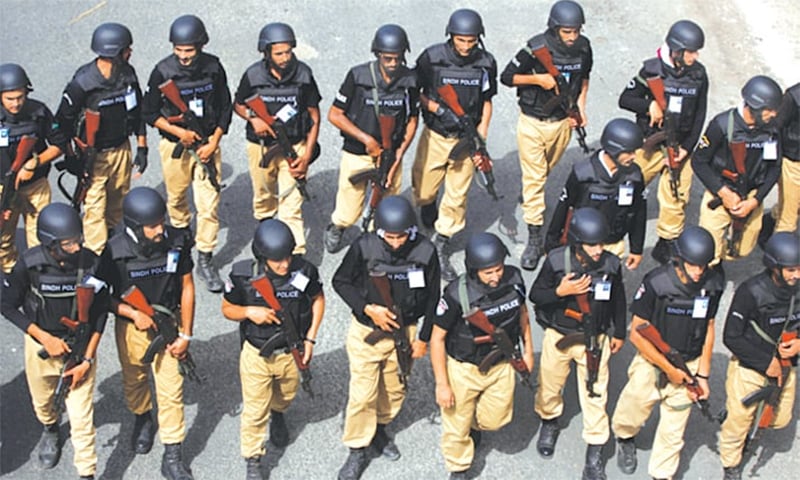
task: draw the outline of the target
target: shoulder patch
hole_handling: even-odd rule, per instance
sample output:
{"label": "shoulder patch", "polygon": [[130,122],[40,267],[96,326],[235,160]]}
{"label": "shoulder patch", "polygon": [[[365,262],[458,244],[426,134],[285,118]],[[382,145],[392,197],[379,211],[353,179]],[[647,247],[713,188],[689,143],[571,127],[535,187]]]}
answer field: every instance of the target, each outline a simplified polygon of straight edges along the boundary
{"label": "shoulder patch", "polygon": [[700,140],[698,145],[698,149],[704,149],[709,147],[710,143],[707,136],[703,135]]}
{"label": "shoulder patch", "polygon": [[440,298],[436,308],[436,316],[440,316],[444,315],[449,308],[444,298]]}
{"label": "shoulder patch", "polygon": [[232,282],[229,278],[225,280],[224,289],[225,293],[230,293],[233,289],[233,284]]}
{"label": "shoulder patch", "polygon": [[634,296],[634,300],[639,300],[643,295],[646,291],[646,288],[644,283],[642,283],[637,290]]}

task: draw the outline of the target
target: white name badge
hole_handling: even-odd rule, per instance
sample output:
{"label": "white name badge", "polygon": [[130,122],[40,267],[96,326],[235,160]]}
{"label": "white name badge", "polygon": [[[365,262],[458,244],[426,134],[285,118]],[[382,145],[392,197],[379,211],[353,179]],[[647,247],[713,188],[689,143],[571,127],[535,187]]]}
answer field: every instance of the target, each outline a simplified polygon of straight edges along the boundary
{"label": "white name badge", "polygon": [[486,92],[490,90],[491,86],[491,84],[490,79],[488,74],[485,70],[483,73],[482,80],[482,92]]}
{"label": "white name badge", "polygon": [[631,206],[633,202],[634,194],[634,189],[633,185],[628,183],[619,185],[618,206]]}
{"label": "white name badge", "polygon": [[203,98],[196,98],[189,101],[189,109],[198,117],[203,117],[203,110],[204,112],[203,103]]}
{"label": "white name badge", "polygon": [[286,104],[277,112],[276,116],[279,120],[285,124],[289,122],[298,112],[292,105]]}
{"label": "white name badge", "polygon": [[301,272],[298,271],[294,274],[290,284],[295,288],[302,292],[304,292],[308,285],[311,280]]}
{"label": "white name badge", "polygon": [[125,95],[125,99],[126,111],[130,111],[137,107],[138,103],[136,96],[136,92],[129,87],[127,92]]}
{"label": "white name badge", "polygon": [[682,105],[683,97],[679,96],[670,96],[668,104],[668,112],[674,113],[676,114],[680,114],[682,110]]}
{"label": "white name badge", "polygon": [[695,297],[694,302],[692,314],[692,318],[697,319],[706,319],[710,302],[709,297],[703,296],[701,297]]}
{"label": "white name badge", "polygon": [[96,294],[106,286],[105,282],[91,275],[88,275],[84,278],[82,283],[93,287]]}
{"label": "white name badge", "polygon": [[408,272],[408,276],[409,288],[413,289],[420,288],[425,288],[425,281],[424,272],[421,270],[412,270]]}
{"label": "white name badge", "polygon": [[168,250],[167,258],[166,271],[169,273],[173,273],[177,272],[177,269],[180,256],[180,251],[175,249]]}
{"label": "white name badge", "polygon": [[9,130],[7,129],[0,129],[0,147],[8,147],[9,145]]}
{"label": "white name badge", "polygon": [[764,160],[768,160],[772,161],[777,160],[777,142],[774,140],[770,140],[763,143],[763,151],[762,155]]}
{"label": "white name badge", "polygon": [[594,288],[594,301],[609,301],[611,297],[611,293],[612,287],[611,282],[605,281],[601,281],[596,284]]}

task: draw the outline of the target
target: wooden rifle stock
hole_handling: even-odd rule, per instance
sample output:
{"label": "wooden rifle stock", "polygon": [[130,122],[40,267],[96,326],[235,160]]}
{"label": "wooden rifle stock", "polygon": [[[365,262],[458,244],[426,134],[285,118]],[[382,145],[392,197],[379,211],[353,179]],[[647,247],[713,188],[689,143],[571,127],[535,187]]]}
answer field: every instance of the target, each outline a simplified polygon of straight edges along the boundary
{"label": "wooden rifle stock", "polygon": [[131,285],[121,296],[122,301],[126,303],[152,318],[156,314],[154,309],[146,298],[143,292],[135,285]]}
{"label": "wooden rifle stock", "polygon": [[38,140],[35,137],[27,135],[23,135],[18,142],[16,149],[15,157],[8,172],[6,172],[2,180],[3,187],[2,192],[2,200],[0,208],[0,228],[3,227],[5,219],[5,212],[11,210],[16,194],[16,177],[18,172],[22,169],[25,162],[32,156],[34,148]]}
{"label": "wooden rifle stock", "polygon": [[464,318],[471,324],[488,335],[490,339],[488,342],[483,336],[476,337],[473,341],[477,344],[490,343],[495,343],[499,349],[490,352],[481,364],[479,369],[482,373],[486,373],[490,367],[496,363],[500,356],[506,358],[517,373],[519,374],[522,381],[528,387],[532,388],[530,381],[530,372],[521,355],[512,342],[507,332],[491,323],[485,313],[481,310],[475,307],[471,311],[464,314]]}
{"label": "wooden rifle stock", "polygon": [[655,326],[649,323],[645,323],[637,327],[637,331],[639,335],[649,342],[676,368],[687,374],[691,379],[691,383],[684,383],[684,386],[691,392],[698,396],[702,396],[704,393],[695,376],[689,369],[680,353],[663,340],[663,338]]}
{"label": "wooden rifle stock", "polygon": [[[64,373],[83,362],[92,332],[89,323],[89,311],[94,298],[94,286],[82,284],[77,286],[75,294],[77,321],[64,317],[60,318],[61,323],[67,327],[70,333],[67,339],[71,351],[66,355],[59,379],[54,394],[54,407],[57,417],[63,411],[65,398],[72,385],[72,376],[65,376]],[[41,358],[48,358],[47,352],[43,349],[38,353]]]}
{"label": "wooden rifle stock", "polygon": [[437,92],[448,108],[458,117],[462,117],[466,115],[466,113],[460,104],[456,90],[451,84],[446,84],[437,88]]}
{"label": "wooden rifle stock", "polygon": [[559,245],[564,246],[568,245],[568,237],[570,225],[574,211],[573,207],[569,207],[567,211],[563,228],[561,235],[559,238]]}

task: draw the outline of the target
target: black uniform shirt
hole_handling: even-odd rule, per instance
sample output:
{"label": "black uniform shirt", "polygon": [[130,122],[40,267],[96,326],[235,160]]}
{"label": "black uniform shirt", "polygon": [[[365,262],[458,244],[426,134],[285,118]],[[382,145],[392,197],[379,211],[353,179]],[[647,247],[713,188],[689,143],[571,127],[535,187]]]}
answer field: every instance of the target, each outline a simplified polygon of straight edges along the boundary
{"label": "black uniform shirt", "polygon": [[[66,148],[67,138],[63,131],[55,121],[53,114],[45,104],[29,97],[18,114],[12,115],[0,104],[0,174],[4,175],[9,171],[16,156],[16,148],[23,135],[36,137],[37,141],[32,152],[41,153],[51,145],[58,147],[63,153]],[[22,186],[48,176],[52,163],[47,163],[36,168],[31,179]],[[7,141],[8,146],[1,146]]]}
{"label": "black uniform shirt", "polygon": [[[650,322],[654,321],[657,306],[656,303],[658,299],[658,293],[650,282],[650,278],[654,275],[657,270],[664,268],[675,268],[671,265],[664,265],[648,272],[639,288],[637,289],[630,307],[631,314]],[[709,301],[707,318],[714,318],[717,312],[721,295],[712,295]]]}

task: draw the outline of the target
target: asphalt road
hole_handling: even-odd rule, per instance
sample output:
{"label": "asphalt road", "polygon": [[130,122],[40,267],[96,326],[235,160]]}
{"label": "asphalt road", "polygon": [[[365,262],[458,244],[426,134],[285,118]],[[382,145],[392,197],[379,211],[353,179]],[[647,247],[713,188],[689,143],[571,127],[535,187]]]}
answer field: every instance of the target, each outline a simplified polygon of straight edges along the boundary
{"label": "asphalt road", "polygon": [[[369,45],[375,28],[384,23],[399,23],[407,29],[412,44],[411,62],[426,45],[441,41],[450,12],[469,5],[482,13],[487,31],[485,42],[502,69],[527,38],[544,29],[550,1],[465,2],[412,0],[315,2],[105,1],[5,0],[2,4],[3,27],[0,31],[0,60],[24,65],[36,89],[32,96],[56,108],[62,89],[78,66],[92,59],[88,43],[97,24],[112,20],[128,24],[134,37],[132,62],[144,83],[156,61],[170,53],[168,30],[172,20],[183,13],[195,13],[205,21],[211,40],[206,49],[222,58],[233,91],[246,67],[259,58],[255,43],[261,26],[271,20],[293,24],[300,41],[295,53],[314,68],[326,111],[349,67],[370,59]],[[701,57],[711,79],[709,117],[738,102],[740,86],[754,74],[771,74],[784,88],[798,81],[800,60],[800,6],[788,1],[641,2],[628,0],[613,2],[585,1],[586,32],[596,52],[588,105],[590,142],[596,147],[604,122],[616,116],[632,117],[616,108],[617,96],[645,58],[654,54],[671,22],[691,17],[706,29],[706,44]],[[340,442],[342,410],[346,401],[348,376],[344,340],[350,312],[328,285],[344,253],[329,256],[322,247],[322,234],[333,207],[341,141],[338,132],[325,121],[320,136],[324,154],[313,167],[309,184],[315,198],[304,206],[310,260],[319,265],[329,301],[313,364],[317,398],[313,401],[301,391],[287,415],[292,442],[285,450],[269,446],[264,467],[274,479],[334,478],[348,451]],[[244,476],[245,465],[239,456],[239,416],[241,409],[236,324],[221,317],[219,297],[198,289],[193,351],[198,366],[208,379],[205,385],[185,384],[187,427],[185,454],[198,480]],[[547,478],[552,480],[579,478],[585,448],[580,438],[581,420],[572,378],[565,391],[566,405],[557,453],[545,462],[534,451],[539,421],[532,411],[533,393],[517,388],[514,421],[499,432],[486,433],[472,470],[477,479]],[[57,469],[45,473],[37,465],[35,448],[41,429],[32,412],[23,370],[22,335],[10,322],[0,321],[0,433],[2,440],[0,471],[10,479],[75,478],[70,442]],[[135,456],[128,444],[134,418],[124,407],[115,343],[108,334],[100,344],[95,412],[99,478],[151,479],[159,476],[161,444],[146,456]],[[429,419],[436,411],[430,365],[427,357],[416,364],[405,406],[390,429],[404,455],[398,463],[376,459],[365,472],[364,479],[447,478],[439,448],[440,427]],[[478,187],[470,192],[467,231],[525,231],[517,200],[520,190],[515,134],[518,110],[513,90],[502,87],[495,101],[489,142],[502,199],[496,204]],[[247,257],[255,223],[251,214],[251,188],[246,166],[243,122],[236,117],[222,144],[225,184],[220,211],[222,225],[216,257],[226,275],[233,260]],[[715,449],[717,429],[693,412],[677,477],[690,479],[721,478],[721,467]],[[797,453],[797,429],[794,420],[788,428],[764,435],[762,459],[748,463],[746,474],[771,478],[795,478],[800,465]],[[711,402],[715,411],[724,404],[724,376],[729,354],[718,337],[714,354]],[[627,292],[633,292],[644,273],[655,266],[648,253],[655,241],[656,193],[650,192],[647,250],[644,264],[626,278]],[[613,410],[634,349],[628,344],[611,362],[609,413]],[[547,183],[547,202],[553,205],[571,164],[582,157],[574,141]],[[638,438],[640,471],[633,478],[645,478],[657,417],[655,413]],[[729,289],[760,269],[760,251],[728,268]],[[134,185],[149,185],[164,191],[155,147],[158,134],[150,129],[151,167]],[[512,252],[511,263],[517,264],[525,236],[514,239],[502,234]],[[607,449],[609,479],[624,478],[615,465],[613,441]],[[701,189],[695,181],[689,218],[696,223]],[[404,160],[404,192],[409,195],[411,154]],[[463,253],[455,253],[453,263],[463,272]],[[535,346],[541,344],[541,330],[534,324]],[[728,311],[730,289],[720,310]],[[524,273],[529,286],[535,274]],[[463,246],[463,234],[454,240]]]}

